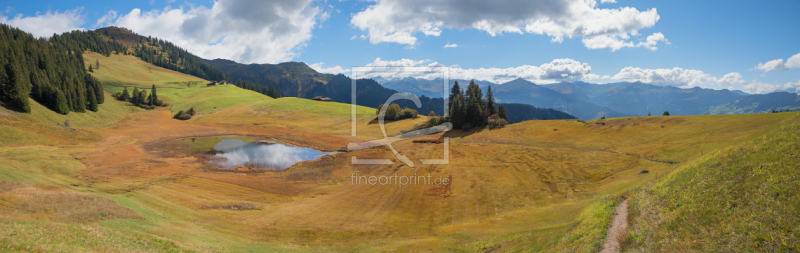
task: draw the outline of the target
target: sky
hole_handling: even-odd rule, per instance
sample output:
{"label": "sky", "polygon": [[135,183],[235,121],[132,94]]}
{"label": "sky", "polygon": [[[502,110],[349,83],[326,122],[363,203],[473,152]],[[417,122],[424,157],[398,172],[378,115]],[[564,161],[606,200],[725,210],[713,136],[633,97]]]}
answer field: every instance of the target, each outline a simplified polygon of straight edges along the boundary
{"label": "sky", "polygon": [[[223,58],[243,63],[277,63],[289,61],[304,62],[320,72],[351,74],[351,67],[368,66],[447,66],[450,78],[484,80],[501,83],[520,78],[541,84],[569,81],[581,81],[600,84],[624,81],[689,88],[732,89],[753,93],[767,93],[777,91],[800,92],[800,14],[800,1],[719,1],[541,0],[453,1],[412,0],[332,1],[292,0],[267,1],[249,0],[186,1],[174,0],[124,1],[4,1],[0,2],[0,22],[18,27],[39,37],[75,30],[91,30],[108,26],[125,27],[141,35],[158,37],[172,42],[201,57],[209,59]],[[406,77],[405,72],[381,74],[388,78]]]}

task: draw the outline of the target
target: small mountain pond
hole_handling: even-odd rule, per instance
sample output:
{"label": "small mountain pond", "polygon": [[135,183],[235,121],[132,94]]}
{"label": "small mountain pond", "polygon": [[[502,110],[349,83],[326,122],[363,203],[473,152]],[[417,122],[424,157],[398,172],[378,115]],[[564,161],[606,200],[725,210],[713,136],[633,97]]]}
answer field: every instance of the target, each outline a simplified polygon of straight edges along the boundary
{"label": "small mountain pond", "polygon": [[326,155],[334,154],[336,152],[325,152],[307,148],[290,146],[282,144],[264,144],[247,142],[235,139],[227,139],[220,142],[214,146],[214,150],[219,152],[210,160],[210,163],[220,168],[250,167],[249,168],[266,170],[283,171],[297,163],[310,160],[316,160]]}

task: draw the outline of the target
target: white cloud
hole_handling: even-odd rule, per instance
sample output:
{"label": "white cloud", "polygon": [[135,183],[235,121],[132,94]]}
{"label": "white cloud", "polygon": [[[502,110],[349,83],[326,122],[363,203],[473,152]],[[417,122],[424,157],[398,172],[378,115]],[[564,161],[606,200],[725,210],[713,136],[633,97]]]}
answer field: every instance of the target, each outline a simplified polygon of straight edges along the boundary
{"label": "white cloud", "polygon": [[49,11],[43,14],[38,13],[34,16],[25,17],[24,15],[19,14],[10,19],[0,13],[0,23],[4,23],[30,33],[37,37],[50,37],[54,34],[60,34],[66,32],[77,30],[85,30],[79,27],[84,24],[83,8],[75,8],[77,9],[60,12],[57,11],[53,12]]}
{"label": "white cloud", "polygon": [[676,67],[671,69],[644,69],[631,67],[627,67],[622,69],[619,73],[610,78],[630,82],[640,82],[663,86],[667,85],[685,88],[697,87],[708,88],[718,88],[733,89],[733,85],[744,83],[741,73],[736,72],[732,72],[725,75],[721,78],[714,77],[700,70],[684,69]]}
{"label": "white cloud", "polygon": [[754,80],[754,81],[744,87],[744,91],[749,92],[747,93],[764,94],[779,91],[783,91],[800,94],[800,81],[794,82],[790,82],[782,84],[769,84],[758,82]]}
{"label": "white cloud", "polygon": [[107,26],[112,22],[118,17],[118,13],[114,10],[110,10],[104,15],[99,19],[97,21],[95,24],[95,27],[99,27],[98,28]]}
{"label": "white cloud", "polygon": [[455,48],[459,46],[458,44],[453,43],[451,44],[449,43],[445,45],[444,48]]}
{"label": "white cloud", "polygon": [[[598,79],[599,75],[591,74],[591,66],[572,59],[556,59],[548,63],[537,66],[526,65],[508,68],[489,68],[465,69],[457,65],[449,65],[449,78],[454,79],[473,79],[490,81],[496,83],[502,83],[520,78],[539,83],[552,83],[567,80],[591,80]],[[415,69],[413,67],[434,67],[439,66],[446,67],[446,65],[428,60],[419,60],[403,59],[394,61],[377,59],[363,67],[375,67],[363,69],[363,73],[360,72],[358,78],[368,78],[381,77],[388,80],[410,77],[429,79],[442,78],[441,72]],[[325,68],[321,64],[312,64],[313,69],[323,69],[327,71],[343,69],[338,66]],[[393,69],[387,70],[380,67],[412,67],[407,69]],[[368,72],[370,71],[381,71],[379,72]]]}
{"label": "white cloud", "polygon": [[641,42],[636,45],[646,47],[646,48],[654,51],[658,49],[657,48],[656,46],[659,41],[661,41],[668,45],[671,44],[665,37],[662,33],[658,32],[651,35],[647,37],[645,42]]}
{"label": "white cloud", "polygon": [[796,68],[800,68],[800,53],[797,54],[787,59],[785,63],[783,59],[778,59],[769,61],[765,63],[760,63],[753,68],[755,70],[760,70],[765,72],[765,73],[773,70],[777,70],[784,71],[790,69]]}
{"label": "white cloud", "polygon": [[725,75],[717,80],[717,84],[723,87],[727,87],[731,90],[733,86],[740,84],[745,83],[745,82],[746,81],[742,80],[742,76],[740,73],[736,72],[732,72]]}
{"label": "white cloud", "polygon": [[[417,34],[421,33],[427,36],[439,36],[443,29],[475,29],[484,31],[493,36],[504,33],[530,33],[551,36],[553,42],[562,42],[564,38],[582,37],[583,43],[589,48],[595,49],[608,48],[615,50],[625,47],[643,46],[655,50],[655,45],[660,41],[667,42],[661,33],[653,34],[646,40],[637,44],[631,40],[631,36],[638,36],[640,30],[654,26],[660,18],[655,8],[643,11],[630,7],[622,7],[613,9],[599,8],[596,0],[546,0],[516,1],[512,0],[463,2],[457,1],[397,0],[376,0],[376,3],[352,16],[351,25],[366,32],[372,44],[391,42],[413,46],[417,44]],[[616,1],[601,0],[602,3],[611,3]]]}
{"label": "white cloud", "polygon": [[601,0],[601,3],[605,4],[608,3],[617,3],[617,1],[615,0]]}
{"label": "white cloud", "polygon": [[337,65],[338,66],[327,67],[323,66],[326,64],[323,62],[318,62],[320,63],[309,64],[310,67],[318,72],[323,73],[337,74],[350,72],[350,70]]}
{"label": "white cloud", "polygon": [[[296,1],[292,0],[274,1],[269,2],[252,0],[220,0],[215,2],[211,8],[188,5],[177,8],[167,7],[161,10],[143,11],[137,8],[126,14],[119,15],[107,24],[127,28],[141,35],[158,37],[172,42],[201,57],[211,59],[222,58],[244,63],[275,63],[288,61],[297,56],[306,43],[312,36],[312,31],[319,20],[327,17],[319,7],[309,0]],[[114,15],[110,11],[108,15]]]}

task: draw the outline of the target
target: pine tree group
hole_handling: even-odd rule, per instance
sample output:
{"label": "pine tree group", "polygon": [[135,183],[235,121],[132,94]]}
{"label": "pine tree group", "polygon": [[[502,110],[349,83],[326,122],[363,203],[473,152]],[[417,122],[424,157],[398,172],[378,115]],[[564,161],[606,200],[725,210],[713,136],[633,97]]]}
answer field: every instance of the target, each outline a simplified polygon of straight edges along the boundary
{"label": "pine tree group", "polygon": [[50,109],[61,114],[67,114],[71,111],[76,112],[97,111],[104,100],[104,95],[102,87],[99,81],[87,73],[82,53],[86,49],[108,56],[111,51],[126,49],[121,44],[111,43],[91,32],[76,31],[53,36],[47,40],[43,38],[36,39],[30,34],[4,24],[0,24],[0,104],[8,108],[22,112],[31,112],[29,97]]}
{"label": "pine tree group", "polygon": [[508,118],[506,110],[502,105],[497,109],[492,92],[491,86],[487,87],[486,99],[484,98],[481,88],[472,80],[467,87],[466,90],[462,90],[457,81],[451,89],[449,97],[449,120],[456,129],[468,130],[474,127],[482,127],[490,123],[490,118],[502,119],[502,122],[507,122]]}

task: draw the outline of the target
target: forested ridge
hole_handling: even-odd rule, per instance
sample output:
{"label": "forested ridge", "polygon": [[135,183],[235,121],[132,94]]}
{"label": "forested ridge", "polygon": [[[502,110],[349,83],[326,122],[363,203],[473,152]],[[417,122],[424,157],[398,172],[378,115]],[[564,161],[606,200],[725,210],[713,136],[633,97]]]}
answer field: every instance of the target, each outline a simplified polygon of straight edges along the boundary
{"label": "forested ridge", "polygon": [[97,111],[99,107],[104,101],[103,88],[99,81],[91,76],[92,69],[100,66],[85,66],[82,53],[88,50],[107,56],[114,54],[131,54],[153,65],[210,80],[230,80],[225,73],[185,50],[169,42],[155,38],[139,36],[125,29],[113,27],[99,29],[94,31],[73,31],[59,35],[55,34],[49,38],[36,38],[28,32],[0,23],[0,105],[10,109],[22,112],[30,112],[29,97],[52,110],[62,114],[73,112]]}
{"label": "forested ridge", "polygon": [[83,50],[90,50],[109,56],[113,51],[126,50],[125,46],[118,43],[109,42],[92,32],[75,31],[58,35],[54,34],[49,40],[38,38],[17,28],[13,28],[5,24],[0,24],[0,83],[0,103],[7,108],[22,112],[31,112],[29,97],[50,109],[62,114],[73,112],[97,111],[100,104],[104,102],[103,90],[99,81],[87,73],[82,54]]}
{"label": "forested ridge", "polygon": [[213,67],[200,58],[177,46],[169,42],[157,38],[141,37],[139,43],[133,49],[133,55],[153,65],[191,75],[208,80],[219,81],[225,80],[229,82],[231,81],[225,73],[220,70]]}

